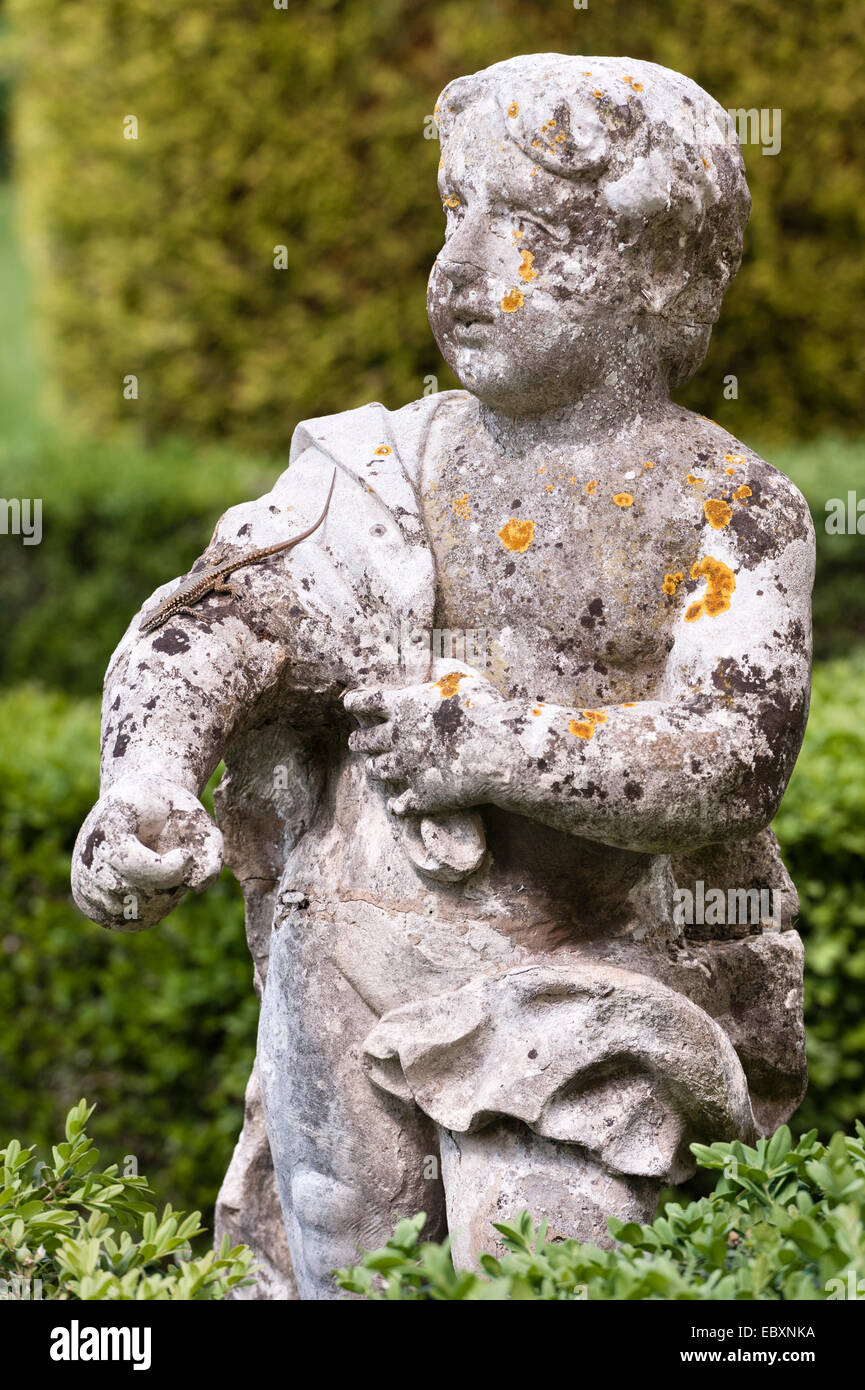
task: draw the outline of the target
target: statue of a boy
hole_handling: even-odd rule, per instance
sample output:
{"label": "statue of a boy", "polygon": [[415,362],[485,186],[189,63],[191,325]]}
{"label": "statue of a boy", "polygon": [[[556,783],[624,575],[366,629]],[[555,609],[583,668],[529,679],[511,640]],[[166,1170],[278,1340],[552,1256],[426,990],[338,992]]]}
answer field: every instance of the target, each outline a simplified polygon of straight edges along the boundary
{"label": "statue of a boy", "polygon": [[[375,404],[298,426],[289,469],[265,498],[227,511],[203,560],[271,545],[311,524],[338,474],[326,523],[298,547],[235,572],[235,593],[212,595],[147,635],[134,619],[110,666],[105,687],[102,797],[80,834],[74,869],[75,900],[92,919],[122,931],[151,925],[218,873],[224,855],[245,887],[250,940],[264,989],[258,1060],[265,1121],[300,1296],[335,1297],[330,1271],[386,1238],[399,1216],[425,1209],[431,1238],[450,1228],[458,1264],[492,1245],[491,1223],[526,1207],[558,1234],[605,1240],[607,1214],[647,1220],[660,1187],[693,1171],[688,1145],[770,1131],[796,1108],[804,1086],[800,939],[789,927],[796,899],[769,829],[800,747],[808,710],[813,533],[806,505],[792,483],[714,423],[671,404],[669,392],[697,370],[739,255],[750,202],[740,154],[722,109],[689,79],[641,60],[522,56],[449,84],[438,103],[447,235],[429,281],[429,317],[442,354],[464,386],[390,412]],[[197,799],[221,757],[226,763],[216,830]],[[431,651],[432,631],[473,635],[456,661]],[[773,911],[736,913],[762,890]],[[679,911],[691,896],[714,911]]]}

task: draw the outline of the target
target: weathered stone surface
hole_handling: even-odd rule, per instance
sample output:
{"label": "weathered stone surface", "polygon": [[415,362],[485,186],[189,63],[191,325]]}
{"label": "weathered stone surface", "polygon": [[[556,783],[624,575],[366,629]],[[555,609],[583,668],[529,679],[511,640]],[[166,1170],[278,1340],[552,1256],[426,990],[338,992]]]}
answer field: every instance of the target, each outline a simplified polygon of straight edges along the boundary
{"label": "weathered stone surface", "polygon": [[[604,1216],[647,1217],[658,1188],[692,1171],[688,1143],[768,1132],[793,1111],[805,1085],[800,940],[791,926],[797,900],[769,827],[792,770],[808,716],[813,532],[805,503],[790,481],[717,425],[671,404],[669,390],[696,370],[739,256],[749,200],[741,157],[721,108],[685,77],[636,60],[532,55],[451,83],[438,102],[447,238],[429,280],[429,317],[440,348],[466,389],[425,398],[392,413],[375,404],[298,427],[290,467],[266,497],[227,511],[203,560],[275,543],[317,517],[335,466],[338,476],[326,524],[294,550],[235,573],[236,594],[209,598],[148,636],[132,623],[105,679],[102,797],[80,833],[72,876],[76,901],[96,922],[125,931],[152,925],[228,863],[243,885],[262,1011],[257,1074],[251,1081],[244,1132],[220,1198],[219,1223],[265,1252],[256,1297],[292,1297],[291,1267],[273,1216],[278,1188],[300,1298],[337,1297],[329,1271],[386,1238],[398,1216],[423,1208],[466,1263],[492,1241],[489,1223],[529,1206],[560,1233],[605,1240]],[[196,799],[221,756],[227,764],[214,827]]]}

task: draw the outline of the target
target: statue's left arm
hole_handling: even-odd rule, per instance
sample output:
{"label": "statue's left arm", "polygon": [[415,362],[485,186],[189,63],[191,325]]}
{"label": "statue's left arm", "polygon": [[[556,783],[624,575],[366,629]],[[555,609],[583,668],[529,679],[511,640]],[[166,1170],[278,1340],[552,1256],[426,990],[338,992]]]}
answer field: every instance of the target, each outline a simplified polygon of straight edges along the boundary
{"label": "statue's left arm", "polygon": [[345,702],[357,715],[385,720],[352,734],[352,747],[372,755],[367,770],[396,789],[390,803],[395,814],[430,813],[489,802],[570,833],[642,852],[670,852],[749,835],[769,824],[783,795],[801,745],[808,713],[811,645],[810,604],[814,559],[813,528],[805,501],[789,481],[764,465],[769,483],[760,504],[747,510],[747,524],[702,529],[698,558],[676,596],[671,631],[673,643],[656,698],[629,704],[574,708],[493,698],[492,687],[472,673],[457,684],[354,694]]}

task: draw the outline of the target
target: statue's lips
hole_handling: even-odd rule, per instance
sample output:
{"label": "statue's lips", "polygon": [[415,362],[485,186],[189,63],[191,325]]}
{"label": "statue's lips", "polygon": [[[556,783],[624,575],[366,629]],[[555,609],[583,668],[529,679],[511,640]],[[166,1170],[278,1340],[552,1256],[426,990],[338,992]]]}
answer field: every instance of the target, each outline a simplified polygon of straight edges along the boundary
{"label": "statue's lips", "polygon": [[485,341],[489,334],[492,324],[492,320],[479,317],[468,319],[455,319],[453,326],[453,333],[455,338],[460,345],[467,346]]}

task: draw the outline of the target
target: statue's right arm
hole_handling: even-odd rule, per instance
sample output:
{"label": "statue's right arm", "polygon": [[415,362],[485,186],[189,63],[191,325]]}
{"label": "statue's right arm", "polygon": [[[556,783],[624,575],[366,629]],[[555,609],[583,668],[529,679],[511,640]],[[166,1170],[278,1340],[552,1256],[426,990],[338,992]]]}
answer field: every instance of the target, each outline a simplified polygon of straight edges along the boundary
{"label": "statue's right arm", "polygon": [[[235,597],[210,596],[147,635],[140,631],[141,613],[135,616],[111,661],[105,681],[102,724],[101,796],[80,831],[73,856],[72,885],[75,901],[86,916],[109,928],[132,931],[152,925],[172,910],[188,889],[201,890],[217,877],[222,865],[222,837],[198,799],[234,736],[244,729],[299,671],[300,685],[325,685],[314,673],[316,636],[304,614],[293,603],[297,549],[234,573]],[[322,472],[313,489],[279,483],[270,495],[225,513],[205,557],[208,561],[224,544],[248,550],[300,530],[317,516],[330,477]],[[306,545],[323,541],[323,530]],[[164,598],[170,586],[153,597]],[[152,611],[153,599],[142,610]]]}

